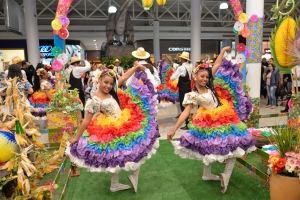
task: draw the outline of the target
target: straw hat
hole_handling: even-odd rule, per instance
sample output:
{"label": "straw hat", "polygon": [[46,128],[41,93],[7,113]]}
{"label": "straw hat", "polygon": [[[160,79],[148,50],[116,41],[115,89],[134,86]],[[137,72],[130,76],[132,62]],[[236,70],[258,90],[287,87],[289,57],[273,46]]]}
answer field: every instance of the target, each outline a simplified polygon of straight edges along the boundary
{"label": "straw hat", "polygon": [[139,47],[137,50],[132,52],[132,54],[135,58],[142,59],[146,59],[150,57],[150,54],[148,52],[147,53],[143,47]]}
{"label": "straw hat", "polygon": [[76,62],[80,62],[79,58],[77,56],[73,56],[72,58],[71,56],[70,64],[72,64]]}
{"label": "straw hat", "polygon": [[13,57],[10,63],[11,64],[17,64],[22,62],[22,59],[18,56],[14,56],[16,57]]}
{"label": "straw hat", "polygon": [[116,63],[116,62],[120,63],[122,62],[118,59],[117,59],[112,63]]}
{"label": "straw hat", "polygon": [[183,53],[178,57],[185,59],[186,60],[190,60],[189,55],[189,53],[184,51],[185,52],[181,52]]}

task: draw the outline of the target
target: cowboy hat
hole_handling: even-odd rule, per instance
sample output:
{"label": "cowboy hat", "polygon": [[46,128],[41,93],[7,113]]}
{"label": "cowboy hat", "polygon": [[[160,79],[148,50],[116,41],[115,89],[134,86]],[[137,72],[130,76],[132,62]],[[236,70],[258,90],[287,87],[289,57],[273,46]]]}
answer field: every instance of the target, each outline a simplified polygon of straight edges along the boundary
{"label": "cowboy hat", "polygon": [[76,62],[80,62],[79,58],[77,56],[73,56],[72,58],[71,56],[70,64],[72,64]]}
{"label": "cowboy hat", "polygon": [[19,56],[15,56],[15,58],[14,56],[10,62],[10,64],[17,64],[22,62],[22,60]]}
{"label": "cowboy hat", "polygon": [[137,50],[132,52],[132,56],[136,57],[134,58],[142,59],[146,59],[150,57],[150,54],[148,52],[147,53],[143,47],[139,47]]}
{"label": "cowboy hat", "polygon": [[189,57],[189,53],[184,51],[185,52],[181,52],[183,53],[179,55],[181,56],[177,56],[186,60],[190,60]]}
{"label": "cowboy hat", "polygon": [[116,62],[120,63],[122,62],[118,59],[117,59],[112,63],[116,63]]}

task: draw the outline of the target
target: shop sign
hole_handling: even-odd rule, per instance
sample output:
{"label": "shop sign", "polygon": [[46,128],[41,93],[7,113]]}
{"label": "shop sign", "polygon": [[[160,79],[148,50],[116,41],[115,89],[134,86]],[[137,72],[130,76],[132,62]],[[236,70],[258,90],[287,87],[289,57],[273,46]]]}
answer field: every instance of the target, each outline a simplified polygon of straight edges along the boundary
{"label": "shop sign", "polygon": [[180,51],[178,52],[187,51],[191,51],[191,48],[189,47],[170,47],[169,46],[168,51]]}
{"label": "shop sign", "polygon": [[41,58],[42,57],[54,57],[52,53],[51,52],[51,51],[53,47],[50,45],[44,45],[39,47],[40,51]]}

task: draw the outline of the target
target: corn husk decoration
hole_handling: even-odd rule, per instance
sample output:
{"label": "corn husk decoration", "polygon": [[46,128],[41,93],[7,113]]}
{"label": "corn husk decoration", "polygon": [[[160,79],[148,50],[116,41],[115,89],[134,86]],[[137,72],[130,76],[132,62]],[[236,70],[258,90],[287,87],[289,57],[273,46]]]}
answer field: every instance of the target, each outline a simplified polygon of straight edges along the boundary
{"label": "corn husk decoration", "polygon": [[297,29],[297,23],[295,19],[289,16],[285,17],[279,17],[278,24],[272,31],[270,41],[270,46],[271,52],[273,56],[275,65],[280,71],[283,74],[289,74],[291,73],[291,69],[294,67],[297,60],[296,56],[292,54],[288,54],[287,52],[293,43],[295,39]]}
{"label": "corn husk decoration", "polygon": [[152,7],[154,0],[142,0],[142,4],[144,8],[144,10],[148,10]]}

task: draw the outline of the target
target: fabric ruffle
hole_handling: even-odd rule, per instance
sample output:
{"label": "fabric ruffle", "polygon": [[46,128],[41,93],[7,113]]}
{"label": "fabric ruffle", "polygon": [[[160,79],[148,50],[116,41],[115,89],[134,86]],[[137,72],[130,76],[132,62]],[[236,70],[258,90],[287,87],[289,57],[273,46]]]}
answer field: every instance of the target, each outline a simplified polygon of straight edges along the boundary
{"label": "fabric ruffle", "polygon": [[[241,120],[247,119],[252,107],[250,100],[244,93],[244,89],[241,85],[241,75],[238,71],[238,65],[232,65],[230,61],[225,60],[217,73],[214,83],[216,92],[218,93],[219,99],[222,105],[210,110],[201,107],[196,111],[198,112],[190,117],[189,130],[180,137],[178,141],[173,141],[172,144],[174,145],[176,154],[183,158],[202,160],[207,165],[210,163],[217,161],[222,162],[226,159],[236,157],[240,157],[255,150],[256,149],[255,145],[256,141],[252,139],[252,135],[248,130],[246,125]],[[195,102],[191,100],[190,104],[195,104]]]}
{"label": "fabric ruffle", "polygon": [[[50,100],[47,96],[45,92],[37,91],[36,92],[32,94],[30,98],[29,97],[30,105],[32,106],[38,110],[38,112],[31,112],[33,116],[40,118],[38,119],[45,120],[46,118],[46,109],[48,106],[50,102]],[[50,95],[54,95],[55,91],[53,90],[51,90],[49,91]]]}
{"label": "fabric ruffle", "polygon": [[117,119],[110,117],[105,118],[103,114],[98,114],[90,123],[78,142],[73,144],[72,147],[68,146],[66,152],[74,163],[80,167],[84,167],[93,172],[107,172],[116,173],[122,169],[127,170],[135,170],[155,153],[159,145],[158,138],[157,123],[155,120],[156,111],[155,113],[156,99],[152,98],[155,94],[153,84],[150,82],[145,73],[139,71],[135,76],[124,92],[120,90],[118,91],[118,95],[122,110],[121,116]]}
{"label": "fabric ruffle", "polygon": [[[159,75],[161,80],[161,84],[157,87],[158,100],[160,101],[160,105],[164,107],[168,107],[166,106],[171,105],[174,103],[179,102],[178,83],[177,79],[173,81],[169,78],[174,74],[174,70],[171,65],[167,63],[164,59],[162,59],[159,65],[160,71]],[[171,104],[167,103],[170,102],[171,102]]]}

